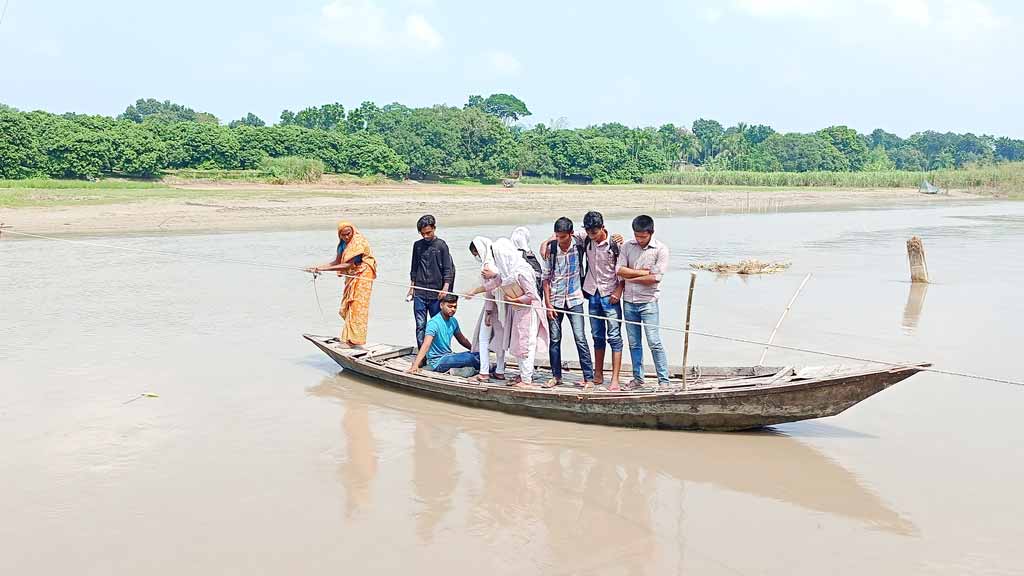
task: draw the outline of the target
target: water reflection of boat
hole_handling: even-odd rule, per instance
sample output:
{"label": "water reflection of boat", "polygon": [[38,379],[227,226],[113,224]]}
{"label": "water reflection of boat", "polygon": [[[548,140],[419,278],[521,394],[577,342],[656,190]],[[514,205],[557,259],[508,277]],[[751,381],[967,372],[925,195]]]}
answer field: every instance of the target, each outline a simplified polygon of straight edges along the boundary
{"label": "water reflection of boat", "polygon": [[[355,379],[342,372],[310,390],[314,395],[340,398],[347,412],[395,412],[405,421],[412,420],[413,491],[420,508],[416,517],[418,537],[427,541],[446,514],[467,504],[473,511],[468,520],[474,533],[499,534],[510,526],[533,523],[539,517],[549,532],[557,531],[564,518],[577,518],[574,529],[546,535],[553,552],[574,557],[588,552],[579,546],[580,527],[585,525],[589,542],[605,533],[611,541],[624,534],[638,536],[654,532],[654,503],[665,489],[684,490],[687,485],[702,484],[869,524],[879,530],[902,535],[915,534],[916,528],[858,480],[857,476],[837,462],[799,440],[777,432],[681,435],[652,431],[625,432],[608,428],[592,428],[582,435],[571,425],[554,422],[541,426],[527,418],[499,416],[469,408],[453,407],[378,388],[348,385]],[[353,476],[342,473],[341,480],[347,491],[361,493],[367,488]],[[455,444],[468,444],[477,448],[456,459]],[[460,482],[480,485],[474,488],[457,489]],[[472,500],[468,503],[452,502],[461,497]],[[685,514],[685,508],[670,513]]]}
{"label": "water reflection of boat", "polygon": [[674,387],[650,392],[584,392],[574,386],[578,381],[578,371],[567,373],[563,385],[549,390],[480,384],[465,378],[425,371],[410,375],[406,370],[415,356],[412,348],[377,344],[363,349],[345,349],[338,347],[336,338],[304,335],[345,369],[363,375],[382,385],[472,406],[551,419],[609,425],[654,428],[716,430],[740,430],[835,415],[920,371],[922,364],[879,369],[871,366],[790,367],[718,367],[692,366],[687,368],[685,391],[680,387],[681,369],[674,368]]}

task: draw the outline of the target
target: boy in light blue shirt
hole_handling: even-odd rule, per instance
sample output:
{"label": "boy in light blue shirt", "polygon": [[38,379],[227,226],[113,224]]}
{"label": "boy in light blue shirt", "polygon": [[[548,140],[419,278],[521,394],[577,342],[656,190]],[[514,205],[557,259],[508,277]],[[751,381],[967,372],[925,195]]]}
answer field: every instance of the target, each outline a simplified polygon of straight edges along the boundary
{"label": "boy in light blue shirt", "polygon": [[460,368],[471,367],[479,370],[480,359],[478,352],[465,352],[453,353],[450,342],[453,337],[463,346],[468,349],[472,348],[470,341],[463,335],[455,315],[458,305],[458,296],[453,294],[447,294],[441,298],[440,313],[431,318],[427,323],[424,340],[413,363],[407,371],[411,373],[418,371],[424,360],[432,371],[444,373],[454,368]]}

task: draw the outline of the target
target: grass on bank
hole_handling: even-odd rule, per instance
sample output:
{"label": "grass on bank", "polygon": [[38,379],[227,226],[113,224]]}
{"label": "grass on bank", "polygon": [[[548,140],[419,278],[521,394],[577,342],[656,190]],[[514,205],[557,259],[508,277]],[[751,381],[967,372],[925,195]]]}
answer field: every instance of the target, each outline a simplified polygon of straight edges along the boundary
{"label": "grass on bank", "polygon": [[644,178],[644,183],[662,185],[786,187],[893,188],[917,188],[924,179],[943,189],[978,190],[1001,192],[1018,196],[1024,193],[1024,163],[1017,162],[953,170],[940,170],[925,172],[900,171],[864,172],[756,172],[734,171],[708,171],[698,170],[650,174]]}
{"label": "grass on bank", "polygon": [[160,181],[124,179],[107,179],[91,181],[81,180],[62,180],[46,178],[28,178],[30,179],[8,180],[0,179],[0,189],[64,190],[124,190],[157,189],[168,187]]}

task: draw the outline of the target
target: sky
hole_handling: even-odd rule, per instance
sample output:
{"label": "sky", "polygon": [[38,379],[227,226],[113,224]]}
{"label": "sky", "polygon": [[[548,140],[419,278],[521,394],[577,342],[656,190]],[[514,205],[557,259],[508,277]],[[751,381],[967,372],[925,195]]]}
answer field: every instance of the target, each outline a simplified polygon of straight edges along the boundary
{"label": "sky", "polygon": [[169,99],[228,121],[252,112],[271,123],[283,110],[340,101],[348,109],[364,101],[422,106],[444,103],[461,107],[469,94],[513,93],[534,112],[526,123],[562,121],[572,128],[613,121],[633,126],[692,123],[695,118],[713,118],[725,124],[770,124],[778,130],[807,132],[841,123],[865,133],[880,127],[903,136],[926,129],[1024,137],[1021,95],[1024,91],[1024,4],[1011,0],[770,0],[673,1],[531,0],[498,3],[464,0],[178,0],[174,2],[6,0],[10,3],[0,27],[0,102],[22,109],[116,115],[137,98]]}

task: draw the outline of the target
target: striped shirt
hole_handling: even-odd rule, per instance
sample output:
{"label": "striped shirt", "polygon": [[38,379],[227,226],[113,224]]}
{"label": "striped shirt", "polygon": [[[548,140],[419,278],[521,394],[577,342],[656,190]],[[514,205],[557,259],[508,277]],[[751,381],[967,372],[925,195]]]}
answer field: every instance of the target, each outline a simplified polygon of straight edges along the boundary
{"label": "striped shirt", "polygon": [[551,305],[557,308],[569,308],[583,304],[584,299],[580,283],[580,266],[579,255],[576,245],[578,241],[572,237],[568,251],[564,251],[557,244],[554,256],[554,267],[546,271],[545,280],[550,283]]}

